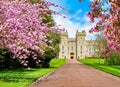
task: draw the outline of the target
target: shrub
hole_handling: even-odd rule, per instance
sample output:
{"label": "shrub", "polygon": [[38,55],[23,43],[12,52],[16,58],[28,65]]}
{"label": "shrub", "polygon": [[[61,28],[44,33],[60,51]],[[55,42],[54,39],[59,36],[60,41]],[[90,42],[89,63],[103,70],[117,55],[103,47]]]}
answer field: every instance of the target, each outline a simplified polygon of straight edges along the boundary
{"label": "shrub", "polygon": [[0,50],[0,69],[14,69],[23,67],[20,63],[20,61],[19,60],[15,58],[14,60],[13,55],[8,49],[4,48],[1,47]]}
{"label": "shrub", "polygon": [[110,55],[107,59],[107,64],[110,65],[120,65],[120,53],[115,53],[117,52],[112,51]]}

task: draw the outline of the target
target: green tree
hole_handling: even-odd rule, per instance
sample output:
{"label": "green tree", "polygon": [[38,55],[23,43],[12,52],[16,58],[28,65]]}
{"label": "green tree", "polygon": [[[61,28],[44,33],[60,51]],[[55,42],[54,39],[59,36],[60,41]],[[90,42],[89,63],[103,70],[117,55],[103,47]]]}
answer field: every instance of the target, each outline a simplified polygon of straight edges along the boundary
{"label": "green tree", "polygon": [[[102,54],[104,54],[104,47],[108,46],[107,45],[107,42],[103,35],[103,32],[99,32],[101,33],[96,34],[96,38],[97,42],[96,48],[98,49],[97,54],[98,56],[102,58]],[[120,53],[118,53],[111,49],[110,55],[105,57],[104,60],[105,58],[105,64],[110,65],[116,65],[120,64]]]}
{"label": "green tree", "polygon": [[[48,46],[52,47],[51,48],[47,47],[49,48],[45,48],[45,54],[43,55],[38,54],[39,59],[41,60],[40,64],[40,68],[41,67],[47,68],[50,67],[49,63],[51,59],[56,58],[58,57],[59,47],[60,39],[60,35],[56,33],[49,32],[50,37],[49,35],[48,40],[50,41],[47,42]],[[57,32],[57,31],[56,30],[56,32]]]}
{"label": "green tree", "polygon": [[107,46],[107,42],[103,35],[103,32],[101,32],[95,35],[97,43],[97,45],[95,46],[97,50],[97,55],[100,57],[102,57],[102,54],[104,50],[104,46],[105,48]]}

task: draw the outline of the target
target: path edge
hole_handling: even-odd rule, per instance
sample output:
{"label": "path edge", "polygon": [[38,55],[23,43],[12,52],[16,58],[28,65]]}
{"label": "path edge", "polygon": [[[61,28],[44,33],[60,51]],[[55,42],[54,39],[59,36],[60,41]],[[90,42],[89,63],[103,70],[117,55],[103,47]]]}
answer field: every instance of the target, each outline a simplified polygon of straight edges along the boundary
{"label": "path edge", "polygon": [[31,82],[33,83],[27,86],[29,87],[33,87],[33,85],[39,82],[45,78],[46,77],[53,73],[58,69],[62,67],[64,64],[68,62],[68,59],[66,62],[59,67],[46,74],[39,78],[33,82]]}

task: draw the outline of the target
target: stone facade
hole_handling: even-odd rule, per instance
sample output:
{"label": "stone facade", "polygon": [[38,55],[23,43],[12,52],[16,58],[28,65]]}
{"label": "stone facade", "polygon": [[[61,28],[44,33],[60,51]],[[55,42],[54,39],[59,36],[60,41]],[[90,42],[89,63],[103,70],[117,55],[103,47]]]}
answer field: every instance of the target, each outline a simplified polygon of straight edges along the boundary
{"label": "stone facade", "polygon": [[68,34],[66,30],[64,33],[61,33],[61,42],[59,46],[60,49],[59,54],[59,58],[72,58],[70,59],[76,58],[80,58],[93,57],[97,56],[96,52],[97,50],[95,46],[96,46],[97,42],[94,40],[87,40],[85,39],[86,35],[86,32],[85,31],[79,32],[77,30],[76,34],[76,38],[68,38]]}

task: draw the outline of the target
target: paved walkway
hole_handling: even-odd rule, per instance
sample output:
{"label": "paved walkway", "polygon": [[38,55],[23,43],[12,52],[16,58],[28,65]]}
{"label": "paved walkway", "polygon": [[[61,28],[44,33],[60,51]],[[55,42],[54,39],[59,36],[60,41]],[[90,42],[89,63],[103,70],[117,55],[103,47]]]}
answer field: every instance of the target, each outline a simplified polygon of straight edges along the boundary
{"label": "paved walkway", "polygon": [[61,67],[59,68],[54,72],[47,76],[43,79],[30,86],[31,87],[120,87],[120,78],[114,76],[103,72],[92,68],[86,65],[80,63],[73,59],[70,59],[68,62]]}

